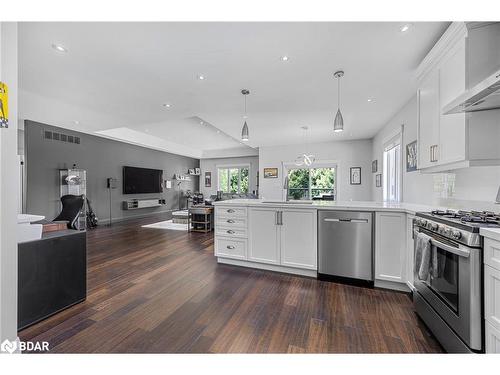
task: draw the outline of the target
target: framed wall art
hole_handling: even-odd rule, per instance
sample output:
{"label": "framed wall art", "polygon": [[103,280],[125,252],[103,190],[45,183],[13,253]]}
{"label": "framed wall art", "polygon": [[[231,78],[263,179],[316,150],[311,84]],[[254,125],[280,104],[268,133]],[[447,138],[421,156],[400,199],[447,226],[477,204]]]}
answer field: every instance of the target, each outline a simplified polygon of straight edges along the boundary
{"label": "framed wall art", "polygon": [[416,140],[406,145],[406,171],[409,172],[416,171],[417,169],[417,142]]}
{"label": "framed wall art", "polygon": [[211,187],[211,172],[205,172],[205,187]]}
{"label": "framed wall art", "polygon": [[377,174],[376,177],[376,187],[381,187],[382,185],[382,174]]}
{"label": "framed wall art", "polygon": [[264,178],[278,178],[278,168],[264,168]]}
{"label": "framed wall art", "polygon": [[361,167],[351,167],[350,170],[350,184],[353,185],[361,185]]}

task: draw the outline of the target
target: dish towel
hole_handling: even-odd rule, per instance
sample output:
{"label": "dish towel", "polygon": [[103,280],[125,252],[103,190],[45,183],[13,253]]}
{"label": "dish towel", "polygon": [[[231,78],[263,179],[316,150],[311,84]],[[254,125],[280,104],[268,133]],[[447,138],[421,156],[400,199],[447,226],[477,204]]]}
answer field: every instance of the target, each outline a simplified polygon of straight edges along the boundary
{"label": "dish towel", "polygon": [[420,280],[426,280],[429,275],[432,254],[431,237],[423,233],[418,233],[416,240],[415,261],[415,269],[417,276]]}

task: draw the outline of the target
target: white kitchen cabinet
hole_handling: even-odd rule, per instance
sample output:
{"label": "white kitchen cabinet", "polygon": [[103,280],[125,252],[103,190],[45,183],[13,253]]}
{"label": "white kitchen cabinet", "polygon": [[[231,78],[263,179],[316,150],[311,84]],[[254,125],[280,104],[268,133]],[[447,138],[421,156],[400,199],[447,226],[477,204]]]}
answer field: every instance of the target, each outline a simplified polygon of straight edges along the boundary
{"label": "white kitchen cabinet", "polygon": [[418,90],[418,146],[419,150],[418,155],[418,164],[419,168],[425,168],[430,167],[438,161],[439,131],[439,72],[437,69],[430,72],[427,76],[421,83]]}
{"label": "white kitchen cabinet", "polygon": [[[466,90],[466,84],[465,80],[466,74],[466,45],[465,38],[461,38],[451,50],[444,56],[439,68],[439,109],[456,98]],[[463,161],[466,159],[466,127],[467,125],[465,113],[461,113],[444,115],[440,110],[439,119],[438,164],[446,164],[454,162]]]}
{"label": "white kitchen cabinet", "polygon": [[485,300],[485,319],[498,330],[500,330],[500,270],[494,269],[488,265],[484,265],[484,276]]}
{"label": "white kitchen cabinet", "polygon": [[500,330],[499,330],[494,327],[488,322],[486,322],[485,327],[485,333],[486,337],[485,339],[486,353],[491,354],[500,354]]}
{"label": "white kitchen cabinet", "polygon": [[406,274],[407,284],[410,289],[414,291],[414,250],[413,227],[413,220],[415,217],[414,215],[408,214],[406,220],[406,263],[407,267],[406,268]]}
{"label": "white kitchen cabinet", "polygon": [[407,224],[406,214],[397,212],[377,212],[375,223],[375,279],[380,280],[398,283],[406,283],[406,242],[407,234],[406,230]]}
{"label": "white kitchen cabinet", "polygon": [[[491,41],[485,45],[499,45],[497,35],[500,35],[500,26],[492,26],[476,25],[471,32],[464,22],[453,22],[417,68],[418,87],[417,92],[417,111],[418,169],[424,173],[435,173],[473,166],[481,166],[500,165],[500,150],[497,143],[500,132],[498,110],[472,113],[444,114],[443,109],[480,80],[487,77],[493,67],[499,67],[495,64],[487,70],[481,63],[488,48],[484,48],[483,38]],[[477,52],[479,47],[483,54]]]}
{"label": "white kitchen cabinet", "polygon": [[259,262],[274,264],[279,264],[280,259],[279,248],[280,250],[279,238],[278,215],[278,210],[271,208],[251,208],[249,211],[249,241],[248,260]]}
{"label": "white kitchen cabinet", "polygon": [[285,266],[309,269],[317,269],[317,215],[316,211],[299,209],[295,210],[291,209],[283,209],[280,222],[281,232],[281,264]]}

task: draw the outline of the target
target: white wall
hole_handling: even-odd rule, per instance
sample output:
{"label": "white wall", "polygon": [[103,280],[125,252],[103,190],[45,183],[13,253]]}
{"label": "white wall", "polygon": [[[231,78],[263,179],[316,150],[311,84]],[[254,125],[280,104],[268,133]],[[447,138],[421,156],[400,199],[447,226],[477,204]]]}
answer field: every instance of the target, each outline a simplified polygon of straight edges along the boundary
{"label": "white wall", "polygon": [[[456,170],[451,173],[422,174],[418,171],[406,173],[406,165],[403,165],[403,201],[408,202],[452,207],[456,208],[500,211],[500,206],[493,204],[500,183],[500,167],[475,167]],[[417,101],[415,95],[401,109],[377,134],[373,140],[373,160],[377,159],[379,164],[379,172],[382,168],[383,144],[397,128],[404,124],[403,141],[403,150],[404,154],[407,144],[417,139]],[[454,191],[449,197],[440,188],[440,181],[446,177],[451,177],[454,182]],[[372,198],[379,201],[383,199],[382,194],[382,188],[375,187],[375,173],[372,177]]]}
{"label": "white wall", "polygon": [[0,343],[5,339],[14,340],[17,336],[17,241],[16,236],[17,222],[19,171],[17,153],[17,108],[18,104],[17,95],[18,78],[17,49],[17,23],[3,21],[0,25],[0,80],[8,85],[9,91],[9,128],[0,130],[0,271]]}
{"label": "white wall", "polygon": [[[257,173],[259,169],[259,159],[257,155],[252,157],[244,157],[224,158],[202,159],[200,161],[200,168],[201,172],[200,181],[200,190],[204,195],[205,199],[212,195],[217,193],[218,179],[217,166],[232,165],[250,165],[249,174],[249,191],[252,192],[257,189]],[[205,187],[205,172],[212,172],[212,180],[211,187]]]}
{"label": "white wall", "polygon": [[[309,152],[315,155],[317,162],[326,161],[336,161],[338,165],[337,176],[337,186],[338,200],[345,201],[352,200],[365,201],[371,199],[371,181],[370,176],[371,172],[372,140],[358,140],[356,141],[326,142],[310,144],[308,147]],[[294,145],[263,147],[259,149],[260,192],[259,197],[266,199],[282,199],[285,197],[283,187],[283,176],[282,163],[293,163],[298,155],[304,152],[304,145]],[[350,185],[349,180],[349,171],[350,167],[362,167],[362,185]],[[278,179],[263,178],[263,169],[273,167],[279,168]]]}

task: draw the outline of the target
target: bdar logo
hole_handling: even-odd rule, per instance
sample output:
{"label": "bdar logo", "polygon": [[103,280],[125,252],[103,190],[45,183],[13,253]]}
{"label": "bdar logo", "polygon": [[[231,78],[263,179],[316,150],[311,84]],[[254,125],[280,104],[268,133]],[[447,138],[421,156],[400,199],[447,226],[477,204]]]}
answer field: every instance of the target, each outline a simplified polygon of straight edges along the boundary
{"label": "bdar logo", "polygon": [[7,352],[11,354],[15,352],[17,348],[17,342],[15,341],[11,341],[7,339],[0,344],[0,350],[3,352]]}

